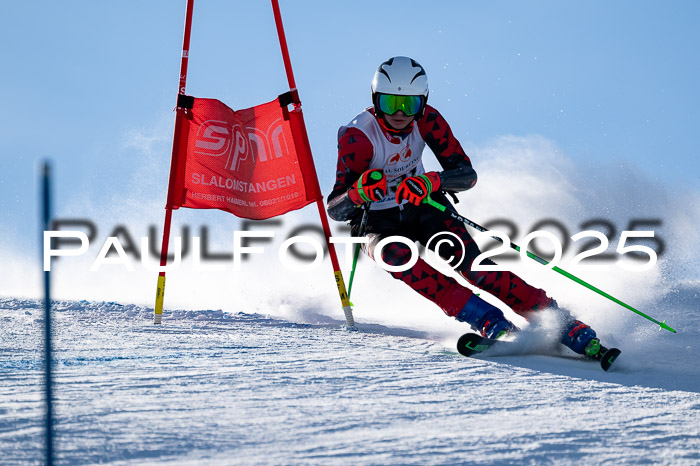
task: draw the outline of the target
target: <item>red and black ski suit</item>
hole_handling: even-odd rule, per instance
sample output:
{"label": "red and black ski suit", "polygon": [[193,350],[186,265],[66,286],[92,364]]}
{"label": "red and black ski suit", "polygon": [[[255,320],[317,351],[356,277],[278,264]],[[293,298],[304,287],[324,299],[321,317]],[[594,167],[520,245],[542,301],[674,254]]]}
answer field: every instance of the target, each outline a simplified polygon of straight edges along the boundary
{"label": "red and black ski suit", "polygon": [[[328,198],[328,214],[336,221],[350,221],[352,235],[358,236],[363,210],[348,197],[348,191],[366,169],[382,168],[387,176],[389,188],[385,199],[380,203],[372,203],[363,234],[369,238],[368,253],[373,258],[376,245],[383,238],[394,235],[402,236],[425,245],[428,239],[441,232],[455,233],[464,244],[465,256],[457,270],[463,276],[472,284],[492,294],[521,315],[550,306],[552,301],[543,290],[529,285],[513,273],[506,271],[472,272],[471,267],[480,250],[462,223],[428,204],[415,205],[405,202],[398,206],[393,190],[401,179],[423,173],[422,150],[425,144],[432,150],[443,170],[440,174],[440,191],[457,192],[469,189],[476,183],[476,175],[467,156],[445,120],[437,110],[427,105],[422,117],[412,122],[405,131],[392,131],[374,116],[372,107],[358,115],[349,125],[340,128],[338,139],[338,156],[335,186]],[[422,259],[410,269],[402,272],[390,272],[393,277],[402,281],[421,295],[435,303],[449,316],[456,316],[472,295],[472,290],[461,285],[454,279],[439,272]],[[390,265],[404,265],[411,257],[411,251],[405,244],[394,242],[384,247],[381,252],[383,261]],[[445,258],[452,256],[460,258],[461,250],[449,250],[443,244],[438,252]],[[432,198],[450,208],[449,201],[443,192],[434,192]],[[404,162],[403,169],[397,167]]]}

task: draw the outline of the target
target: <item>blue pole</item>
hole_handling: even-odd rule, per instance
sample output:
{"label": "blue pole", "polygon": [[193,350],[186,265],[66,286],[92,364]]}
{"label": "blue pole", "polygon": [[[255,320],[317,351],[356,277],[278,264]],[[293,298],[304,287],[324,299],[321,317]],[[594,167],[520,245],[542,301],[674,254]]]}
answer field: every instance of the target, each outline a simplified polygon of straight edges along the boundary
{"label": "blue pole", "polygon": [[[45,319],[44,332],[45,388],[46,410],[45,428],[46,464],[53,465],[53,405],[52,382],[52,356],[51,333],[51,312],[50,289],[50,271],[44,271],[43,281],[44,287],[44,313]],[[51,168],[49,162],[45,161],[42,166],[41,181],[42,213],[41,218],[42,229],[41,236],[41,246],[40,250],[43,251],[43,232],[50,229],[51,207],[51,195],[50,188]]]}

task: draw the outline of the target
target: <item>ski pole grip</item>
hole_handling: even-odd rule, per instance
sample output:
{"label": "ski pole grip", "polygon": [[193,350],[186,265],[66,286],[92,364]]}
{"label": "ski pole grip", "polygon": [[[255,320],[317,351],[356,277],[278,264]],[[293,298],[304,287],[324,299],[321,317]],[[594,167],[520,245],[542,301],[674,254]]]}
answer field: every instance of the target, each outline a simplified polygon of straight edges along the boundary
{"label": "ski pole grip", "polygon": [[436,208],[443,212],[447,209],[446,208],[445,206],[435,201],[431,198],[430,194],[424,198],[423,202]]}

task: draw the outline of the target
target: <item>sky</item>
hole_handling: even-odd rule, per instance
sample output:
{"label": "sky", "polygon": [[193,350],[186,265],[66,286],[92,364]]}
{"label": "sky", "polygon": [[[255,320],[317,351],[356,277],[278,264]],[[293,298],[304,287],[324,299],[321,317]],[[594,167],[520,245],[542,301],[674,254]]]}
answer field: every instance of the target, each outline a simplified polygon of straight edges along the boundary
{"label": "sky", "polygon": [[[370,103],[370,82],[378,65],[393,55],[409,55],[427,68],[431,104],[440,110],[467,151],[486,152],[505,137],[543,140],[589,179],[578,180],[585,196],[617,184],[616,176],[632,174],[652,193],[668,188],[680,205],[687,200],[679,192],[697,196],[700,186],[700,161],[695,134],[700,126],[700,93],[696,87],[700,64],[697,2],[609,1],[567,2],[553,1],[349,2],[280,0],[291,58],[322,190],[327,195],[334,180],[337,129]],[[49,158],[54,168],[54,206],[56,218],[93,218],[102,236],[119,224],[162,224],[171,146],[186,1],[152,0],[147,2],[31,1],[5,3],[0,38],[5,45],[1,78],[4,110],[0,115],[0,255],[18,251],[38,257],[38,161]],[[217,98],[236,110],[269,101],[288,89],[269,1],[195,1],[187,87],[188,95]],[[227,222],[225,213],[178,213],[177,218]],[[524,165],[533,161],[514,159],[508,169],[515,178],[523,169],[537,174],[541,167]],[[536,190],[554,180],[534,177],[531,188]],[[477,171],[489,161],[472,158]],[[502,188],[504,203],[510,202],[506,184]],[[645,216],[644,204],[634,214]]]}

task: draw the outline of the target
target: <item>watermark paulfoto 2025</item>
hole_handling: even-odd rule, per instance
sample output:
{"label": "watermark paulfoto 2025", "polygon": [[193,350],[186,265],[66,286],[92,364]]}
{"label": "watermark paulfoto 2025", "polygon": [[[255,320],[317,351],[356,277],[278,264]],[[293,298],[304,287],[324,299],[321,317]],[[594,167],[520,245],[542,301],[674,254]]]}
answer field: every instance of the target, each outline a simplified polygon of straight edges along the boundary
{"label": "watermark paulfoto 2025", "polygon": [[[580,225],[590,228],[570,236],[564,223],[551,219],[536,222],[535,226],[549,229],[534,229],[518,242],[519,252],[514,258],[511,247],[511,235],[518,233],[515,223],[504,219],[491,220],[490,231],[477,233],[474,238],[480,245],[495,237],[501,242],[494,247],[482,247],[482,252],[471,265],[472,270],[507,270],[513,259],[518,259],[533,267],[545,266],[550,268],[561,265],[562,255],[575,243],[579,244],[578,253],[565,265],[570,271],[608,270],[613,266],[630,271],[645,271],[654,267],[665,248],[665,243],[653,230],[636,228],[662,225],[661,219],[634,219],[617,237],[617,229],[612,222],[602,219],[585,222]],[[211,271],[242,270],[244,261],[257,254],[275,260],[286,269],[299,272],[314,270],[319,266],[328,252],[322,229],[314,224],[300,224],[292,230],[274,252],[263,246],[251,246],[250,243],[272,243],[276,236],[275,230],[249,230],[250,225],[277,227],[282,224],[279,220],[246,223],[243,230],[234,230],[231,251],[210,253],[208,228],[201,227],[199,236],[189,236],[189,227],[183,227],[183,236],[176,236],[167,266],[161,267],[158,262],[160,256],[154,228],[136,243],[126,227],[120,225],[104,240],[89,269],[97,272],[105,265],[119,265],[128,271],[136,271],[136,263],[147,270],[168,271],[181,267],[185,255],[191,254],[195,271]],[[82,227],[88,231],[55,229],[44,231],[44,271],[51,271],[52,258],[84,256],[96,239],[96,228],[93,222],[84,220],[59,221],[58,226],[74,225]],[[396,272],[410,269],[421,255],[414,240],[400,236],[391,236],[381,240],[375,247],[374,258],[378,265],[387,271]],[[426,243],[426,247],[438,252],[425,260],[435,260],[454,269],[460,266],[464,253],[464,245],[455,234],[437,233]],[[410,248],[411,256],[403,265],[390,265],[383,261],[381,252],[389,243],[398,242]],[[330,241],[338,247],[344,245],[347,266],[352,264],[353,249],[356,244],[367,244],[368,239],[348,236],[331,236]],[[548,256],[538,264],[528,259],[528,255]],[[495,258],[496,264],[483,264],[486,258]],[[540,251],[542,243],[549,245],[547,254]],[[618,242],[613,254],[608,251],[613,242]]]}

